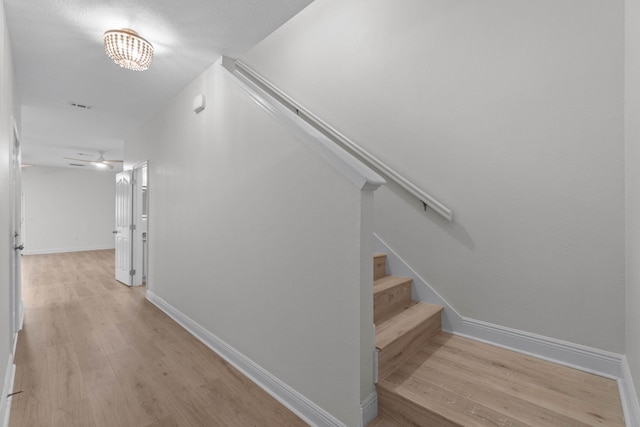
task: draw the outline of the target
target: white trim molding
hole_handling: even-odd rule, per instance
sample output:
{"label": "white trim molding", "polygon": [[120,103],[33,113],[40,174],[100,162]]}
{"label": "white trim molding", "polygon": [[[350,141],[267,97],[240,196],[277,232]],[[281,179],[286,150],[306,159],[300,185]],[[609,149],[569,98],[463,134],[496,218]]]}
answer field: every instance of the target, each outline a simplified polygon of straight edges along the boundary
{"label": "white trim molding", "polygon": [[20,303],[18,308],[19,312],[18,316],[19,318],[18,330],[14,335],[12,347],[11,352],[11,359],[15,358],[15,356],[17,349],[17,345],[19,334],[19,330],[20,332],[23,328],[24,318],[24,305],[22,300],[20,300]]}
{"label": "white trim molding", "polygon": [[7,396],[12,392],[14,386],[15,372],[15,366],[13,362],[13,356],[11,356],[5,373],[5,378],[3,387],[2,392],[2,396],[0,396],[0,422],[2,422],[2,427],[8,427],[9,423],[10,410],[11,406],[11,397]]}
{"label": "white trim molding", "polygon": [[152,292],[147,289],[146,298],[193,335],[259,386],[306,422],[312,426],[343,427],[343,423],[257,364],[233,347],[212,333]]}
{"label": "white trim molding", "polygon": [[362,422],[361,427],[365,427],[378,416],[378,398],[377,391],[374,391],[362,401],[361,406],[361,416]]}
{"label": "white trim molding", "polygon": [[626,356],[622,356],[622,376],[618,381],[625,421],[627,427],[640,427],[640,407],[638,397],[631,374]]}
{"label": "white trim molding", "polygon": [[[21,330],[23,329],[24,321],[24,304],[22,299],[20,300],[19,313],[19,330]],[[15,348],[13,354],[15,355]]]}
{"label": "white trim molding", "polygon": [[467,337],[493,345],[567,366],[613,379],[621,379],[623,372],[623,355],[560,340],[527,332],[468,318],[462,316],[401,258],[378,236],[374,234],[374,251],[387,254],[387,269],[395,275],[413,278],[412,298],[419,301],[429,302],[443,306],[442,329],[453,334]]}
{"label": "white trim molding", "polygon": [[504,348],[566,366],[612,379],[617,379],[621,377],[622,355],[544,336],[460,316],[460,322],[456,322],[456,328],[450,331],[455,334]]}

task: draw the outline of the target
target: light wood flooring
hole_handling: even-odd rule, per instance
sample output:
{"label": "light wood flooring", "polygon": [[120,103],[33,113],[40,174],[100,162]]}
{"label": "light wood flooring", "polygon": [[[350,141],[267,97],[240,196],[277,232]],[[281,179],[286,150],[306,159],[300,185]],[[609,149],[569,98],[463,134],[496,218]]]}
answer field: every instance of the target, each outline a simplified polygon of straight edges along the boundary
{"label": "light wood flooring", "polygon": [[23,256],[23,298],[25,306],[24,328],[19,335],[16,359],[17,370],[11,408],[10,427],[103,427],[244,426],[305,426],[304,422],[219,357],[144,298],[144,287],[128,288],[114,280],[114,251],[109,251]]}

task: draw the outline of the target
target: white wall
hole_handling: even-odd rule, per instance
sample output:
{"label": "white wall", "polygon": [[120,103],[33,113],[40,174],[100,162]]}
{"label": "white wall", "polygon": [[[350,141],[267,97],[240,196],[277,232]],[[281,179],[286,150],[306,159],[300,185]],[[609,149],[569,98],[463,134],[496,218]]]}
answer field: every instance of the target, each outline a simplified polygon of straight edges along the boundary
{"label": "white wall", "polygon": [[115,212],[115,175],[108,171],[77,170],[73,169],[41,166],[24,169],[22,175],[25,212],[25,247],[24,254],[66,252],[114,248],[113,236]]}
{"label": "white wall", "polygon": [[432,213],[422,213],[422,205],[391,184],[376,193],[376,232],[466,318],[467,317],[619,353],[624,352],[624,228],[623,59],[624,39],[623,0],[555,0],[317,0],[241,58],[293,98],[453,209],[456,220],[450,224]]}
{"label": "white wall", "polygon": [[[3,3],[0,1],[0,231],[0,390],[8,379],[6,369],[12,359],[10,342],[13,337],[10,322],[10,274],[11,258],[13,254],[11,247],[13,243],[10,231],[12,227],[11,220],[11,210],[13,209],[11,185],[11,162],[13,149],[12,130],[13,132],[12,115],[19,125],[20,121],[17,94],[17,86],[14,74],[12,53],[5,18]],[[1,407],[0,412],[0,422],[5,422],[2,418],[5,408]],[[6,401],[3,395],[0,399],[1,404]]]}
{"label": "white wall", "polygon": [[[634,384],[640,387],[640,231],[640,0],[626,0],[626,91],[625,117],[626,143],[626,196],[627,200],[626,211],[626,235],[627,239],[626,278],[626,354]],[[640,392],[636,388],[636,396]]]}
{"label": "white wall", "polygon": [[[373,351],[372,298],[361,299],[361,291],[370,296],[372,291],[371,263],[365,273],[360,270],[362,251],[370,260],[373,249],[370,238],[372,223],[365,227],[373,201],[296,138],[289,131],[265,113],[231,82],[229,73],[217,63],[201,75],[125,143],[125,168],[144,160],[149,160],[149,292],[165,301],[349,427],[360,425],[360,402],[373,391]],[[192,110],[192,99],[201,92],[206,98],[206,109],[197,116]],[[360,315],[371,320],[361,324]]]}

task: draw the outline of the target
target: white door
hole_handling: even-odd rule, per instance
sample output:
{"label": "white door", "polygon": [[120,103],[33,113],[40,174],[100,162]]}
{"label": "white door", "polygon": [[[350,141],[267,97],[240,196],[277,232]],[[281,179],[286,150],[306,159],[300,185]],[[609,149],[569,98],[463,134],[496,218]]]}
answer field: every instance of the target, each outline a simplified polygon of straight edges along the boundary
{"label": "white door", "polygon": [[10,337],[11,341],[10,344],[13,348],[18,331],[21,329],[22,309],[21,294],[21,252],[23,248],[22,227],[23,223],[22,208],[21,169],[20,168],[21,158],[20,145],[15,122],[14,121],[12,132],[13,145],[12,168],[12,192],[13,208],[11,213],[13,253],[11,257],[10,274],[10,320],[12,333]]}
{"label": "white door", "polygon": [[132,252],[131,248],[132,236],[132,200],[133,192],[131,171],[124,171],[116,174],[116,207],[115,224],[116,228],[114,232],[115,236],[115,279],[129,286],[132,286]]}
{"label": "white door", "polygon": [[133,170],[133,223],[132,254],[134,274],[132,278],[132,285],[135,286],[141,285],[146,282],[147,249],[148,219],[148,211],[147,162],[145,161],[135,166]]}

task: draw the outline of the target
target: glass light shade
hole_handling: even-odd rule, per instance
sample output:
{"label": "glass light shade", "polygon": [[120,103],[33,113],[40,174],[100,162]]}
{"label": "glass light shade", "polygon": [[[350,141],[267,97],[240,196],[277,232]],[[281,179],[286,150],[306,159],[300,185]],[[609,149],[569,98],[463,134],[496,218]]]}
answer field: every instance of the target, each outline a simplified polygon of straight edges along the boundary
{"label": "glass light shade", "polygon": [[135,71],[143,71],[148,69],[153,57],[153,46],[146,40],[138,35],[135,31],[128,29],[122,29],[118,30],[109,30],[104,33],[104,45],[107,55],[117,64],[124,68]]}

